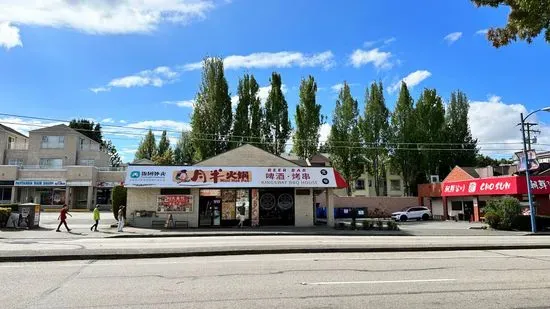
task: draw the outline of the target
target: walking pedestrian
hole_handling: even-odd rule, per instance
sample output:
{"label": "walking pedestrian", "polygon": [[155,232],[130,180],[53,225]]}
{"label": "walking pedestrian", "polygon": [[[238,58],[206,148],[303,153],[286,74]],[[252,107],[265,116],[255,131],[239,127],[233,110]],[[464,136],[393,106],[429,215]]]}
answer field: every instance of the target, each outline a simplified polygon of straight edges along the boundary
{"label": "walking pedestrian", "polygon": [[69,233],[72,230],[70,229],[69,229],[66,222],[67,216],[68,215],[72,217],[72,216],[68,211],[68,206],[65,204],[64,204],[60,212],[60,214],[58,218],[59,221],[60,219],[60,222],[57,228],[56,232],[61,232],[60,229],[60,228],[63,223]]}
{"label": "walking pedestrian", "polygon": [[124,214],[125,206],[121,205],[119,208],[118,215],[118,232],[123,232],[124,222]]}
{"label": "walking pedestrian", "polygon": [[99,204],[98,206],[97,204],[93,211],[93,219],[95,222],[95,224],[90,228],[91,232],[95,227],[95,232],[99,231],[98,230],[98,225],[100,218]]}

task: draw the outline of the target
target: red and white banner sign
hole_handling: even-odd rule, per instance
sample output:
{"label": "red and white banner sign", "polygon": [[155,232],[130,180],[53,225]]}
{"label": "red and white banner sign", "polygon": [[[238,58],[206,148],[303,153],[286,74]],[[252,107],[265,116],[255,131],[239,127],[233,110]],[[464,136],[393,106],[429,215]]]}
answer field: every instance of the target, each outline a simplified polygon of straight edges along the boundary
{"label": "red and white banner sign", "polygon": [[[526,194],[527,190],[526,180],[524,176],[510,176],[508,177],[495,177],[478,179],[463,181],[446,182],[442,183],[441,196],[460,196],[483,195],[503,195]],[[550,194],[550,177],[546,176],[531,176],[531,188],[533,194]]]}
{"label": "red and white banner sign", "polygon": [[337,188],[346,186],[341,176],[332,167],[209,167],[187,166],[136,166],[128,166],[124,187],[150,187],[173,188],[183,187],[192,188],[252,188],[275,187],[320,188]]}

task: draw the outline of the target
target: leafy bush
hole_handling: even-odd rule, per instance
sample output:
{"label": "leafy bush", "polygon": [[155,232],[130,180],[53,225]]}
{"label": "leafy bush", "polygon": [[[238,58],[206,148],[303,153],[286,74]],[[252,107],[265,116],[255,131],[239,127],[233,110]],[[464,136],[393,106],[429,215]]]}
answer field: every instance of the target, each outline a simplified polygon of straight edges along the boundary
{"label": "leafy bush", "polygon": [[514,221],[521,213],[521,209],[520,202],[516,198],[510,197],[504,197],[500,199],[490,200],[485,208],[485,220],[493,229],[507,230],[511,230]]}
{"label": "leafy bush", "polygon": [[365,230],[369,230],[373,228],[373,223],[370,221],[363,221],[363,229]]}
{"label": "leafy bush", "polygon": [[386,210],[382,210],[378,208],[375,208],[373,212],[368,214],[368,217],[373,218],[386,218],[390,217],[390,215]]}
{"label": "leafy bush", "polygon": [[[127,200],[127,190],[125,187],[121,186],[115,186],[112,191],[112,208],[113,214],[116,220],[118,220],[118,212],[121,205],[122,205],[126,206]],[[124,213],[124,218],[126,218],[126,209]]]}
{"label": "leafy bush", "polygon": [[[531,231],[531,221],[530,216],[526,216],[522,215],[516,217],[512,224],[512,229],[522,231]],[[535,221],[536,219],[536,225],[537,231],[541,231],[546,230],[550,228],[550,216],[536,216]]]}
{"label": "leafy bush", "polygon": [[0,228],[2,228],[6,226],[9,218],[11,214],[12,210],[12,208],[10,207],[0,207]]}
{"label": "leafy bush", "polygon": [[383,221],[379,220],[376,222],[377,229],[378,228],[380,230],[384,229],[383,228]]}
{"label": "leafy bush", "polygon": [[387,222],[387,229],[390,230],[399,230],[398,224],[395,221],[391,220]]}

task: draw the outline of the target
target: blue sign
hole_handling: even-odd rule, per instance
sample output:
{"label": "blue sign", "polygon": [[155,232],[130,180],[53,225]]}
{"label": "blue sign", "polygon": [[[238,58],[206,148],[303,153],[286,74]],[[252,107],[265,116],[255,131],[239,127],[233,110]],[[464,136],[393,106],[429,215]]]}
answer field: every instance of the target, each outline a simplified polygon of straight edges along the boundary
{"label": "blue sign", "polygon": [[66,186],[66,181],[52,180],[16,180],[14,183],[15,186],[28,187],[43,187],[62,186]]}

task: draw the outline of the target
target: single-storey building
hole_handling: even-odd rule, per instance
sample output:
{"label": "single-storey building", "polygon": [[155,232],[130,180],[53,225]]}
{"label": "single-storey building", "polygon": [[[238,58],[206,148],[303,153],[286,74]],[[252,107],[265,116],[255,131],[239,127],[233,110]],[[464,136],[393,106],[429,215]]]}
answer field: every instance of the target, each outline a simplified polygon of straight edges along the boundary
{"label": "single-storey building", "polygon": [[[305,227],[314,225],[315,217],[314,191],[326,190],[327,205],[333,210],[332,190],[347,186],[342,177],[332,167],[306,167],[247,144],[191,166],[129,165],[124,185],[127,189],[127,218],[136,226],[150,227],[163,222],[193,227],[235,226],[240,214],[246,218],[245,224],[253,226],[284,225]],[[334,217],[328,219],[328,224],[333,224]]]}
{"label": "single-storey building", "polygon": [[[518,174],[514,171],[509,174],[491,171],[487,174],[487,168],[476,169],[456,166],[441,183],[423,184],[419,185],[419,203],[430,208],[435,219],[446,220],[450,218],[477,222],[483,220],[483,210],[489,200],[506,196],[516,197],[527,209],[527,185],[525,175]],[[550,179],[548,167],[541,164],[541,169],[532,172],[530,179],[530,184],[535,203],[535,207],[537,215],[550,215]]]}

